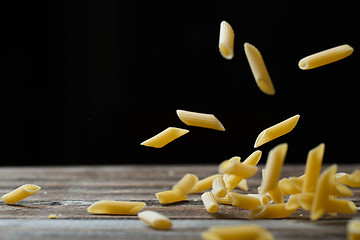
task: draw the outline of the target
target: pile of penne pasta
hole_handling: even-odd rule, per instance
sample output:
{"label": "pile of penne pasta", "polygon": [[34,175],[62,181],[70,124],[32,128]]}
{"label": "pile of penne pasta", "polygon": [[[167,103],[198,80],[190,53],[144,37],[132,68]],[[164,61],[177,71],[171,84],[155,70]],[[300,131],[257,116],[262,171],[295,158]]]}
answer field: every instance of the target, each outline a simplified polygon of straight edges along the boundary
{"label": "pile of penne pasta", "polygon": [[[248,190],[247,179],[255,175],[258,170],[257,165],[262,155],[260,150],[255,151],[243,161],[237,156],[221,162],[218,168],[218,173],[199,180],[197,176],[191,173],[185,174],[170,190],[154,193],[161,204],[185,201],[188,195],[201,193],[201,197],[205,210],[210,213],[218,213],[220,203],[252,211],[249,219],[276,218],[285,218],[296,212],[300,208],[310,212],[310,220],[318,220],[326,214],[334,215],[339,214],[356,214],[357,208],[351,200],[345,199],[353,195],[351,188],[360,186],[360,170],[355,170],[351,173],[337,172],[337,165],[333,165],[321,171],[325,147],[323,143],[308,152],[304,173],[300,176],[292,176],[280,179],[281,170],[284,163],[288,148],[288,143],[283,143],[273,148],[268,154],[265,167],[262,171],[262,181],[256,193],[246,194]],[[111,214],[132,215],[137,214],[139,219],[143,221],[155,229],[166,230],[172,228],[172,221],[167,217],[157,212],[148,210],[142,211],[146,206],[146,202],[116,201],[101,200],[88,207],[87,212],[94,214]],[[245,225],[241,226],[225,226],[211,227],[202,233],[202,239],[273,239],[271,233],[258,225]],[[258,49],[249,43],[245,43],[244,48],[246,56],[257,85],[262,92],[269,95],[275,95],[275,89],[268,72],[261,54]],[[298,64],[299,68],[305,70],[322,66],[342,59],[352,54],[353,48],[346,44],[311,55],[300,60]],[[223,124],[212,114],[208,114],[182,110],[177,110],[176,112],[180,120],[187,125],[225,131]],[[255,140],[254,149],[293,130],[301,115],[295,115],[262,131]],[[157,148],[161,148],[172,141],[188,133],[190,130],[173,127],[169,127],[156,135],[142,142],[141,145]],[[219,49],[220,53],[224,58],[229,60],[234,57],[234,31],[228,22],[224,21],[220,23]],[[14,204],[39,191],[42,187],[32,184],[25,184],[1,197],[6,204]],[[348,222],[347,230],[349,239],[360,239],[360,220],[354,219]],[[56,218],[56,214],[51,214],[49,218]]]}

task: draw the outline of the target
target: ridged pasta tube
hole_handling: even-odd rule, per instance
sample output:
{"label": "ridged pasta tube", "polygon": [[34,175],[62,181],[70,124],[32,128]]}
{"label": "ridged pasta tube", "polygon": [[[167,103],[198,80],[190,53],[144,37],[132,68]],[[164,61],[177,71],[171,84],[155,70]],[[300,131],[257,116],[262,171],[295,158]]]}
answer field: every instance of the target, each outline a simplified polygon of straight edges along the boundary
{"label": "ridged pasta tube", "polygon": [[167,230],[171,228],[172,227],[172,223],[170,219],[167,217],[157,212],[153,211],[143,211],[139,213],[138,214],[138,218],[152,227],[152,228],[160,230]]}
{"label": "ridged pasta tube", "polygon": [[245,43],[244,46],[245,53],[255,80],[260,90],[264,93],[270,95],[274,95],[275,93],[275,89],[272,82],[261,54],[259,50],[254,46],[248,43]]}
{"label": "ridged pasta tube", "polygon": [[38,186],[33,184],[25,184],[14,190],[6,194],[1,197],[4,202],[8,204],[14,204],[34,194],[40,190],[42,188]]}
{"label": "ridged pasta tube", "polygon": [[101,214],[112,214],[131,215],[136,214],[143,209],[146,205],[146,203],[142,202],[138,202],[118,201],[112,201],[102,200],[97,202],[96,202],[89,207],[88,207],[87,211],[90,213]]}
{"label": "ridged pasta tube", "polygon": [[299,61],[298,65],[300,69],[305,70],[311,69],[325,65],[340,60],[349,56],[353,53],[354,49],[350,46],[348,44],[344,44],[344,45],[339,46],[322,51],[311,55],[304,58]]}
{"label": "ridged pasta tube", "polygon": [[235,35],[233,30],[231,26],[228,22],[224,21],[222,21],[220,25],[219,45],[219,50],[221,54],[225,59],[230,60],[233,58],[234,54],[234,39]]}

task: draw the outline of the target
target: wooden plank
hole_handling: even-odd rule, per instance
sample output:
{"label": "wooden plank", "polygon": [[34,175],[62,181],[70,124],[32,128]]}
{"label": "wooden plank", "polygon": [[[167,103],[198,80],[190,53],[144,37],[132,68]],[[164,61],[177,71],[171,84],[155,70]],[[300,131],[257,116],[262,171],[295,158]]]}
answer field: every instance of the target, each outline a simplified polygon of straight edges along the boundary
{"label": "wooden plank", "polygon": [[[205,211],[200,198],[200,194],[189,195],[188,200],[183,202],[165,205],[159,204],[154,193],[167,190],[186,173],[194,173],[201,179],[217,172],[217,165],[169,165],[165,166],[153,165],[126,165],[124,166],[87,166],[65,167],[1,167],[0,172],[0,195],[4,194],[23,184],[32,183],[42,186],[41,191],[16,205],[8,205],[0,202],[0,230],[5,232],[9,239],[18,239],[30,229],[35,229],[36,233],[30,234],[28,239],[60,239],[64,238],[81,239],[108,239],[168,239],[199,239],[200,233],[210,225],[218,225],[258,223],[268,228],[279,239],[307,238],[312,239],[320,238],[327,239],[343,239],[345,235],[345,225],[348,219],[359,215],[340,214],[336,216],[327,215],[319,221],[313,222],[309,220],[309,212],[300,210],[285,219],[273,220],[249,220],[250,211],[226,205],[220,205],[218,214],[210,214]],[[142,201],[146,202],[146,210],[153,210],[163,213],[174,220],[174,228],[169,232],[155,231],[145,226],[136,216],[96,215],[87,213],[86,209],[94,202],[103,199],[109,200]],[[303,174],[304,165],[285,165],[282,172],[282,177],[297,176]],[[256,193],[261,180],[261,170],[256,175],[248,180],[249,188],[249,193]],[[351,172],[355,169],[360,169],[360,165],[340,165],[338,171]],[[348,199],[353,200],[358,208],[360,204],[360,189],[353,189],[355,195]],[[48,215],[54,213],[59,217],[53,220],[48,219]],[[305,233],[300,234],[299,226],[303,226]],[[260,165],[260,170],[265,165]],[[133,227],[128,226],[133,223]]]}

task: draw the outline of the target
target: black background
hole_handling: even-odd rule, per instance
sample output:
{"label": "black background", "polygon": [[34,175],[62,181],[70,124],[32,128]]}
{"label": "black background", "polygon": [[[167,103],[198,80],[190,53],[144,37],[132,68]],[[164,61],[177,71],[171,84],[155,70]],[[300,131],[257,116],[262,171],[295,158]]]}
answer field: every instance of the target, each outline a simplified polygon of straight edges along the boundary
{"label": "black background", "polygon": [[[156,3],[150,0],[145,3],[118,1],[14,1],[5,9],[3,31],[4,75],[1,87],[3,128],[2,160],[0,164],[7,165],[67,164],[180,163],[216,163],[236,155],[244,159],[254,151],[253,145],[258,134],[266,128],[296,114],[301,114],[298,124],[292,132],[260,147],[265,162],[268,151],[279,143],[288,142],[289,148],[286,163],[305,163],[307,152],[322,142],[326,144],[324,163],[357,163],[359,158],[357,153],[359,130],[358,102],[359,64],[358,13],[356,5],[341,1],[281,1],[226,1],[210,3],[178,2]],[[276,89],[276,96],[265,95],[257,88],[243,50],[244,41],[253,44],[261,51]],[[350,44],[355,50],[351,56],[338,62],[312,70],[302,71],[296,66],[302,57],[342,44]],[[225,132],[187,126],[178,119],[175,109],[180,109],[214,114],[226,128]],[[189,133],[161,149],[156,149],[140,146],[141,142],[170,126],[190,129]],[[222,20],[229,21],[235,32],[235,57],[230,61],[222,58],[218,50],[219,27]]]}

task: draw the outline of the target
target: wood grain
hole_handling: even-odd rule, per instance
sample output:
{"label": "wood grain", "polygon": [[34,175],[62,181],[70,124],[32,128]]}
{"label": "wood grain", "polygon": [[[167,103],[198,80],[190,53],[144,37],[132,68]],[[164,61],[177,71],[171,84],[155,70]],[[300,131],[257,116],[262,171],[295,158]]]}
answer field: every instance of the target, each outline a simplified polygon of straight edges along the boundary
{"label": "wood grain", "polygon": [[[194,173],[201,179],[217,172],[217,165],[169,165],[165,166],[153,165],[123,165],[119,166],[88,166],[54,167],[1,167],[0,172],[0,194],[2,195],[25,183],[33,183],[42,187],[41,191],[15,205],[10,205],[0,202],[0,229],[5,239],[32,239],[200,239],[201,232],[211,225],[260,224],[270,230],[274,235],[276,239],[345,239],[345,227],[347,220],[359,215],[340,214],[336,216],[327,215],[316,223],[309,220],[309,212],[300,210],[285,219],[271,220],[249,220],[250,211],[226,205],[220,205],[218,214],[210,214],[205,211],[199,194],[192,194],[188,196],[188,200],[183,202],[164,205],[159,204],[154,194],[160,191],[169,190],[185,173]],[[170,231],[156,231],[148,227],[135,216],[101,215],[90,214],[86,212],[87,207],[99,200],[145,201],[147,205],[144,210],[152,210],[160,212],[174,220],[174,228]],[[282,171],[282,177],[298,176],[304,173],[304,165],[285,165]],[[261,180],[260,170],[256,175],[248,180],[249,188],[249,193],[256,193]],[[339,165],[339,171],[352,172],[355,168],[360,169],[360,165]],[[348,199],[353,200],[358,208],[360,204],[360,189],[353,189],[355,195]],[[48,219],[48,214],[56,214],[58,219]],[[260,165],[260,169],[265,166]]]}

